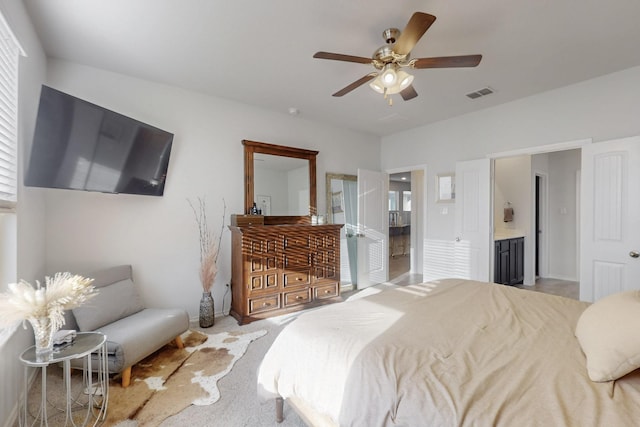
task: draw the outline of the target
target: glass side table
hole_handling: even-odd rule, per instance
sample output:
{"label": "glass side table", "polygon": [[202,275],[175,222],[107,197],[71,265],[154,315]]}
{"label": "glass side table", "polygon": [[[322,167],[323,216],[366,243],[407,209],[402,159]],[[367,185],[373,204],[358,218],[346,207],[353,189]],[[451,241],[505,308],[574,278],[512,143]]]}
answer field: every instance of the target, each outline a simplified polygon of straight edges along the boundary
{"label": "glass side table", "polygon": [[[61,362],[63,366],[63,374],[66,393],[66,406],[64,410],[56,408],[59,412],[64,412],[66,418],[64,426],[70,425],[75,427],[86,426],[93,420],[93,426],[105,420],[108,401],[108,388],[109,382],[108,373],[106,335],[96,332],[77,333],[73,342],[57,351],[55,349],[51,359],[47,361],[36,361],[35,346],[27,348],[20,356],[20,360],[24,364],[25,394],[24,402],[20,417],[20,426],[36,425],[36,421],[40,420],[40,426],[48,426],[47,402],[47,367],[52,364]],[[33,417],[33,421],[29,425],[28,404],[28,375],[29,367],[41,368],[41,400],[39,413]],[[82,386],[87,399],[72,399],[71,384],[71,361],[75,359],[82,359],[83,370],[83,381]],[[81,421],[74,420],[73,412],[80,409],[86,409],[86,413]],[[98,374],[94,380],[94,373]],[[57,417],[62,414],[53,414]]]}

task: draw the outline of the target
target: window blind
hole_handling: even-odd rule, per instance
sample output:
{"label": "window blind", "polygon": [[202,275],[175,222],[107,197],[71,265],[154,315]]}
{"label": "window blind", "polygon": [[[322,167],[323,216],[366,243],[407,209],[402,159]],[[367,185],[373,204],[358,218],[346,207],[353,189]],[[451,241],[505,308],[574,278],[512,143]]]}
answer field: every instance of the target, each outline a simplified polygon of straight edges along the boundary
{"label": "window blind", "polygon": [[0,16],[0,55],[0,208],[14,209],[17,201],[17,155],[18,83],[18,66],[21,49],[4,18]]}

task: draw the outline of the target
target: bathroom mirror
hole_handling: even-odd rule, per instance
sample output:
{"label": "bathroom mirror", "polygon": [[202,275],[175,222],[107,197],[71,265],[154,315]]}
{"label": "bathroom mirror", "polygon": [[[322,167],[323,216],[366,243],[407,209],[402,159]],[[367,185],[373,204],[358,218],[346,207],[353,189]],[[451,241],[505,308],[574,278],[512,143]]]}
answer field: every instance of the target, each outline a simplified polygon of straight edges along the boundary
{"label": "bathroom mirror", "polygon": [[254,203],[265,217],[265,224],[288,223],[304,223],[309,221],[309,216],[316,214],[317,209],[316,188],[316,158],[318,151],[303,149],[247,140],[243,140],[245,159],[245,213],[249,213]]}

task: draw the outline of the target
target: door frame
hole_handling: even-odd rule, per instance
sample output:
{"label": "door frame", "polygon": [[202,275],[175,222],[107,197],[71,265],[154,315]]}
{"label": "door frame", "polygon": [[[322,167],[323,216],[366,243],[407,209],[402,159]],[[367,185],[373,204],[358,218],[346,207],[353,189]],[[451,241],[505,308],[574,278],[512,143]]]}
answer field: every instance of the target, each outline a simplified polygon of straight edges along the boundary
{"label": "door frame", "polygon": [[[549,216],[548,205],[549,207],[548,194],[548,173],[537,170],[533,170],[533,175],[534,179],[540,177],[540,193],[537,201],[534,193],[534,203],[532,206],[534,210],[534,221],[532,229],[538,242],[538,264],[539,272],[538,276],[543,278],[548,277],[549,269],[549,239],[546,237],[549,229],[549,224],[548,220]],[[539,203],[540,226],[543,232],[542,236],[538,235],[535,229],[535,204]],[[535,245],[532,258],[535,265]],[[533,268],[534,283],[536,279],[535,267]]]}
{"label": "door frame", "polygon": [[[592,138],[581,139],[563,142],[530,147],[519,149],[487,154],[486,157],[491,159],[492,171],[494,170],[495,160],[501,158],[540,154],[577,149],[581,149],[582,147],[593,143]],[[530,286],[535,284],[535,247],[531,243],[531,239],[529,238],[529,243],[525,243],[525,260],[529,260],[529,264],[525,263],[525,277],[524,284]],[[531,220],[527,236],[531,236],[531,232],[535,227],[535,212],[532,211]],[[494,277],[493,255],[492,254],[490,265],[490,277]],[[495,188],[493,181],[491,184],[491,199],[493,200]],[[578,245],[577,250],[577,258],[580,258],[580,249]],[[535,173],[531,175],[535,178]],[[492,238],[492,248],[493,246],[493,236]],[[491,225],[493,231],[493,222]]]}
{"label": "door frame", "polygon": [[[427,164],[422,164],[418,165],[386,169],[383,171],[389,175],[396,173],[401,173],[417,171],[421,171],[423,174],[422,181],[415,183],[415,188],[413,176],[411,182],[411,199],[412,207],[411,215],[410,254],[410,270],[409,274],[423,274],[424,258],[424,239],[427,234],[427,203],[429,192],[427,184]],[[412,208],[419,205],[419,212]]]}

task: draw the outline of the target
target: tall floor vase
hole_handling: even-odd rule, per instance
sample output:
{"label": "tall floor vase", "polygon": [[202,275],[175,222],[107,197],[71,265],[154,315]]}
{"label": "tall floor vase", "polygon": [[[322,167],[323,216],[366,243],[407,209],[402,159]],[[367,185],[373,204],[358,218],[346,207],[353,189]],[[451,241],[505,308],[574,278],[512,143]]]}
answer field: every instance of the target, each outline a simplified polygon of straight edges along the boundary
{"label": "tall floor vase", "polygon": [[199,323],[200,327],[205,328],[210,327],[214,325],[214,301],[212,297],[210,290],[209,292],[203,292],[202,297],[200,302],[199,319]]}

